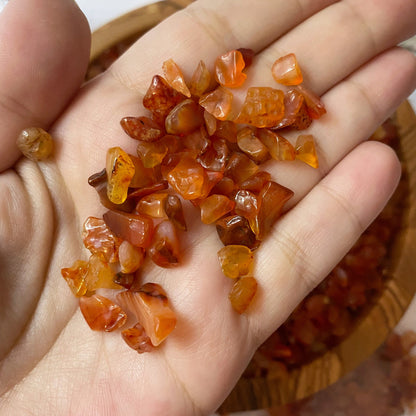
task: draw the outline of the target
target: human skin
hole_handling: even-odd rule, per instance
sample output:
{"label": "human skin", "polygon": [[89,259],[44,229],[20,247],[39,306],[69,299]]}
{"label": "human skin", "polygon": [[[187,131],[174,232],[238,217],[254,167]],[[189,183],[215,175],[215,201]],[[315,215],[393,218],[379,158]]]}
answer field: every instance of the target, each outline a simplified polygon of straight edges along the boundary
{"label": "human skin", "polygon": [[[220,405],[238,379],[257,347],[283,322],[302,298],[326,276],[381,210],[399,181],[400,164],[392,150],[382,144],[364,141],[416,87],[416,61],[412,54],[394,46],[416,32],[416,3],[412,0],[274,0],[200,0],[145,35],[103,75],[81,87],[88,61],[90,36],[86,20],[71,0],[18,0],[9,2],[0,15],[0,266],[0,415],[118,415],[171,416],[208,415]],[[160,71],[163,61],[172,57],[189,77],[201,58],[209,64],[221,53],[239,47],[253,48],[258,55],[248,72],[252,85],[275,86],[269,67],[278,56],[294,51],[303,70],[306,85],[322,97],[328,113],[309,128],[316,138],[321,167],[315,170],[301,163],[267,166],[276,181],[296,192],[288,210],[256,253],[255,275],[259,283],[259,292],[246,314],[240,316],[233,311],[227,298],[232,282],[223,277],[215,255],[221,247],[213,227],[202,225],[194,209],[186,207],[190,227],[183,240],[184,261],[182,267],[167,270],[146,265],[143,280],[160,283],[166,290],[179,320],[176,328],[163,345],[152,353],[139,355],[124,345],[119,333],[104,334],[90,331],[79,312],[78,304],[60,275],[60,269],[87,255],[80,239],[80,230],[85,217],[104,213],[93,190],[87,183],[88,175],[103,169],[107,148],[117,145],[134,154],[134,143],[122,131],[119,124],[121,117],[145,113],[140,103],[153,75]],[[48,129],[57,142],[53,158],[38,164],[21,158],[14,142],[21,129],[35,125]]]}

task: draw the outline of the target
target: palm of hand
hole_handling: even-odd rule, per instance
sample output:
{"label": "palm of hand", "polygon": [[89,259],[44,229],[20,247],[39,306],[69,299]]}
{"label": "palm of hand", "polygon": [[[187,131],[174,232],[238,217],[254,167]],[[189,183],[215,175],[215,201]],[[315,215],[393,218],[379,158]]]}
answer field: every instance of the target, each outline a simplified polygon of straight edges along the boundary
{"label": "palm of hand", "polygon": [[[235,382],[258,344],[279,325],[304,294],[321,280],[382,206],[394,187],[400,169],[390,150],[376,144],[365,144],[352,151],[414,87],[415,62],[404,51],[390,50],[358,70],[362,64],[409,33],[416,7],[409,1],[403,1],[401,30],[390,25],[374,30],[374,48],[366,33],[351,34],[353,42],[367,45],[361,50],[339,51],[339,41],[335,38],[325,52],[338,53],[349,62],[329,67],[322,63],[324,53],[318,47],[305,47],[305,33],[318,41],[326,14],[351,18],[350,25],[358,27],[364,23],[350,11],[363,14],[364,7],[347,1],[325,8],[335,2],[326,0],[302,8],[287,6],[279,30],[275,25],[277,17],[269,1],[257,2],[257,12],[264,18],[264,31],[260,34],[255,27],[241,28],[241,22],[250,20],[249,4],[227,20],[229,5],[215,8],[208,2],[200,2],[181,15],[176,16],[140,41],[105,75],[82,89],[50,130],[58,142],[54,159],[38,165],[23,160],[1,175],[1,195],[11,195],[1,202],[0,243],[3,308],[0,315],[1,347],[0,388],[5,412],[44,414],[111,414],[178,415],[207,413],[215,409]],[[117,333],[102,334],[89,331],[60,273],[60,269],[85,256],[79,236],[81,223],[87,216],[102,214],[95,194],[85,180],[89,175],[102,169],[107,148],[117,145],[134,154],[134,143],[120,130],[119,121],[125,115],[138,115],[141,111],[138,104],[154,72],[171,55],[189,74],[201,57],[210,63],[222,50],[243,46],[261,50],[293,26],[289,33],[261,52],[250,74],[255,85],[269,83],[267,63],[277,56],[277,50],[295,50],[305,61],[309,82],[318,93],[326,92],[325,100],[332,113],[314,128],[323,158],[322,170],[313,173],[305,166],[269,167],[279,182],[295,190],[297,205],[280,223],[258,253],[256,271],[261,288],[250,314],[240,317],[233,312],[227,300],[230,283],[220,272],[215,255],[220,246],[213,228],[199,224],[195,211],[189,209],[189,231],[183,238],[184,264],[174,271],[147,266],[143,279],[161,283],[168,293],[178,317],[178,326],[162,348],[150,354],[139,355],[125,346]],[[365,87],[375,76],[383,87],[383,103],[377,102],[377,93]],[[405,75],[395,79],[381,68],[394,67],[399,60]],[[39,119],[53,121],[56,116],[43,119],[39,116],[20,121],[20,128]],[[377,157],[364,176],[361,169],[375,153]],[[387,16],[394,7],[381,1],[381,9]],[[83,64],[78,65],[72,83],[79,82]],[[163,41],[171,36],[176,39],[178,46],[166,46]],[[66,106],[70,92],[60,96],[61,106]],[[345,113],[354,118],[355,126],[343,120]],[[320,11],[297,29],[296,24]],[[138,69],[137,61],[143,55],[147,58]],[[85,62],[85,52],[73,52]],[[184,51],[180,44],[186,41],[190,50]],[[335,144],[331,139],[335,132],[340,138]],[[368,16],[367,26],[376,25]],[[79,21],[79,15],[73,14],[74,23]],[[318,257],[324,250],[327,254],[324,259]],[[4,167],[12,166],[12,162],[3,162]],[[85,41],[85,34],[80,33],[80,41]],[[230,35],[222,40],[221,33]],[[329,175],[320,181],[336,165]]]}

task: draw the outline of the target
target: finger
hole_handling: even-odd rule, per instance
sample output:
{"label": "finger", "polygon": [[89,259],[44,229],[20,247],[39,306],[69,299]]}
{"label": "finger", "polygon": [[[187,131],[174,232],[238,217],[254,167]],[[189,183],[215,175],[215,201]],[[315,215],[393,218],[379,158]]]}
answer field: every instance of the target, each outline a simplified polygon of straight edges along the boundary
{"label": "finger", "polygon": [[0,150],[0,172],[11,166],[20,156],[15,144],[17,135],[22,129],[32,125],[47,128],[56,118],[82,83],[89,57],[90,34],[88,25],[85,18],[73,0],[62,0],[51,3],[47,0],[20,0],[9,2],[0,15],[0,129],[1,133]]}
{"label": "finger", "polygon": [[259,343],[263,340],[285,320],[289,312],[330,272],[381,210],[394,190],[401,173],[400,163],[392,149],[377,142],[366,142],[357,147],[344,159],[297,205],[282,218],[257,254],[257,272],[261,288],[249,316],[255,338]]}

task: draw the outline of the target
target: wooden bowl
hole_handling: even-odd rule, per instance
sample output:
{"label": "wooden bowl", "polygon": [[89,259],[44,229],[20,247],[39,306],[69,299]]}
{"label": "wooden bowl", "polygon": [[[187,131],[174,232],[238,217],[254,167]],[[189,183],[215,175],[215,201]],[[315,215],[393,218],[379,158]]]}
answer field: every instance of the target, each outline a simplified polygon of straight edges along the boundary
{"label": "wooden bowl", "polygon": [[[404,102],[396,112],[395,117],[399,131],[402,160],[408,173],[409,195],[408,206],[403,215],[403,224],[391,252],[393,266],[391,272],[392,278],[388,281],[380,298],[349,336],[337,346],[308,364],[289,372],[288,378],[259,378],[249,379],[241,378],[237,385],[223,404],[220,410],[224,412],[259,409],[295,401],[311,395],[335,382],[347,372],[353,369],[362,361],[373,353],[396,325],[411,301],[416,291],[416,121],[416,117],[408,102]],[[94,32],[92,36],[91,62],[116,44],[138,38],[165,18],[189,4],[193,0],[171,0],[158,2],[135,10],[112,21]]]}

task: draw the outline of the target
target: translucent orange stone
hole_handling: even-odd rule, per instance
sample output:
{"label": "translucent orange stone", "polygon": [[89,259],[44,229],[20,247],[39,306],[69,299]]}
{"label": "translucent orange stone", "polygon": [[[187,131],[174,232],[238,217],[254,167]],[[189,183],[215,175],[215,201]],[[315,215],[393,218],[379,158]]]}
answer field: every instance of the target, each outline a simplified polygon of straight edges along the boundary
{"label": "translucent orange stone", "polygon": [[206,175],[203,167],[198,162],[188,157],[186,157],[181,159],[179,163],[168,173],[167,180],[174,190],[187,200],[197,199],[202,195],[204,188],[204,183],[206,180]]}
{"label": "translucent orange stone", "polygon": [[231,178],[227,177],[223,177],[212,189],[212,193],[215,194],[220,194],[224,195],[229,196],[232,194],[235,189],[235,185],[233,180]]}
{"label": "translucent orange stone", "polygon": [[166,132],[173,135],[186,135],[199,128],[204,123],[203,112],[199,106],[191,99],[186,99],[173,108],[167,116],[165,120],[165,124]]}
{"label": "translucent orange stone", "polygon": [[272,73],[273,77],[277,82],[281,84],[290,86],[294,85],[298,85],[303,82],[303,77],[295,55],[291,53],[287,55],[280,58],[275,61],[272,67]]}
{"label": "translucent orange stone", "polygon": [[284,115],[282,119],[273,127],[277,129],[291,126],[295,121],[297,117],[300,110],[304,104],[304,97],[296,88],[292,88],[286,92],[284,98]]}
{"label": "translucent orange stone", "polygon": [[228,161],[225,171],[225,175],[233,179],[235,183],[240,183],[249,178],[249,177],[257,172],[259,168],[258,165],[249,158],[245,154],[238,152],[233,152]]}
{"label": "translucent orange stone", "polygon": [[211,114],[217,119],[222,120],[226,120],[230,113],[232,108],[233,96],[231,92],[221,86],[208,93],[201,96],[199,103],[207,112]]}
{"label": "translucent orange stone", "polygon": [[163,125],[166,117],[169,113],[178,103],[184,99],[184,96],[169,85],[164,78],[158,75],[155,75],[152,80],[150,85],[143,99],[143,103],[144,107],[151,111],[153,119],[160,124]]}
{"label": "translucent orange stone", "polygon": [[52,136],[43,129],[38,127],[31,127],[27,128],[20,132],[16,142],[17,146],[24,156],[32,160],[36,161],[45,159],[51,155],[53,151],[54,145],[53,141]]}
{"label": "translucent orange stone", "polygon": [[295,119],[291,126],[293,128],[299,130],[304,130],[308,128],[311,124],[312,122],[312,118],[310,117],[307,105],[304,102],[301,107],[297,114]]}
{"label": "translucent orange stone", "polygon": [[124,117],[120,122],[121,125],[125,132],[132,138],[137,140],[150,141],[155,141],[163,136],[164,132],[161,126],[153,120],[147,117],[141,116],[143,117]]}
{"label": "translucent orange stone", "polygon": [[62,268],[61,273],[63,277],[67,283],[72,292],[76,297],[80,297],[84,295],[87,291],[87,286],[85,282],[85,276],[88,268],[88,264],[86,261],[78,260],[69,268]]}
{"label": "translucent orange stone", "polygon": [[86,273],[84,277],[88,292],[93,292],[99,288],[114,289],[120,289],[120,286],[115,283],[113,279],[115,274],[107,262],[104,261],[100,255],[94,254],[90,256]]}
{"label": "translucent orange stone", "polygon": [[91,253],[100,255],[107,262],[113,263],[118,261],[118,248],[122,241],[112,233],[105,223],[103,219],[92,217],[88,217],[83,224],[82,239],[85,246]]}
{"label": "translucent orange stone", "polygon": [[246,276],[240,278],[235,282],[229,295],[229,297],[232,307],[240,314],[245,312],[252,301],[257,291],[257,282],[255,278],[250,276]]}
{"label": "translucent orange stone", "polygon": [[127,199],[128,189],[135,172],[134,164],[128,154],[119,147],[113,147],[108,150],[106,162],[107,182],[107,195],[110,201],[115,204],[122,204]]}
{"label": "translucent orange stone", "polygon": [[211,142],[208,136],[208,134],[204,126],[201,126],[200,128],[187,135],[183,139],[183,143],[187,149],[194,151],[198,155],[204,154],[208,147],[210,146]]}
{"label": "translucent orange stone", "polygon": [[291,161],[295,160],[295,149],[291,143],[286,139],[282,136],[270,130],[266,129],[262,129],[258,131],[258,136],[261,141],[267,148],[269,152],[273,159],[281,161]]}
{"label": "translucent orange stone", "polygon": [[118,237],[129,242],[135,246],[145,248],[149,246],[153,235],[153,223],[151,219],[146,216],[113,211],[107,211],[103,216],[103,218],[110,230]]}
{"label": "translucent orange stone", "polygon": [[211,136],[215,133],[217,126],[217,119],[212,114],[205,110],[204,111],[204,117],[205,125],[208,135]]}
{"label": "translucent orange stone", "polygon": [[210,142],[210,145],[204,153],[198,157],[198,162],[206,169],[217,171],[224,171],[228,158],[230,151],[228,147],[227,142],[223,139],[213,137]]}
{"label": "translucent orange stone", "polygon": [[223,86],[234,88],[241,86],[247,78],[246,74],[242,72],[245,66],[245,62],[243,56],[241,52],[237,50],[232,50],[218,57],[215,62],[215,77],[218,83]]}
{"label": "translucent orange stone", "polygon": [[152,242],[147,251],[149,256],[155,264],[161,267],[168,268],[179,266],[181,256],[179,240],[175,226],[168,219],[159,223],[155,229],[155,231]]}
{"label": "translucent orange stone", "polygon": [[137,319],[144,329],[154,346],[160,345],[173,330],[176,325],[176,317],[170,306],[165,292],[160,285],[153,283],[147,283],[141,287],[139,291],[134,292],[128,291],[120,292],[117,296],[118,300],[136,315]]}
{"label": "translucent orange stone", "polygon": [[168,195],[165,191],[160,193],[154,193],[143,197],[138,203],[136,207],[136,211],[140,214],[144,214],[154,218],[159,218],[166,219],[168,218],[165,211],[165,203]]}
{"label": "translucent orange stone", "polygon": [[211,75],[204,62],[202,59],[199,63],[192,76],[189,89],[192,95],[199,97],[209,88],[211,81]]}
{"label": "translucent orange stone", "polygon": [[306,105],[309,116],[313,119],[318,119],[327,112],[323,103],[317,95],[303,85],[299,85],[295,87],[303,96],[305,100]]}
{"label": "translucent orange stone", "polygon": [[241,216],[237,215],[232,215],[221,219],[216,222],[216,227],[218,235],[221,241],[225,245],[244,245],[252,249],[256,248],[257,246],[256,236],[251,229],[249,223],[247,219]]}
{"label": "translucent orange stone", "polygon": [[114,277],[114,282],[119,285],[127,289],[129,289],[135,284],[136,280],[136,274],[132,273],[128,273],[118,272]]}
{"label": "translucent orange stone", "polygon": [[236,123],[249,124],[260,128],[267,127],[273,127],[284,117],[284,95],[283,91],[267,87],[252,87],[248,89],[245,101],[238,116],[235,120]]}
{"label": "translucent orange stone", "polygon": [[297,139],[295,148],[296,150],[296,159],[303,161],[309,165],[314,168],[318,168],[319,164],[315,146],[315,142],[312,135],[300,135]]}
{"label": "translucent orange stone", "polygon": [[127,241],[123,241],[120,246],[119,251],[119,259],[121,268],[121,272],[127,274],[136,272],[140,268],[144,261],[145,255],[144,249],[134,246]]}
{"label": "translucent orange stone", "polygon": [[234,210],[237,215],[241,215],[249,220],[250,226],[255,233],[258,234],[258,216],[260,209],[260,203],[258,197],[250,191],[240,189],[242,190],[237,191],[234,198],[235,204]]}
{"label": "translucent orange stone", "polygon": [[229,212],[234,208],[235,203],[224,195],[217,194],[213,194],[202,201],[199,205],[201,212],[201,221],[206,224],[210,224],[216,221],[223,216]]}
{"label": "translucent orange stone", "polygon": [[210,194],[213,188],[223,177],[223,173],[217,171],[205,170],[206,176],[207,178],[205,182],[204,181],[204,186],[203,191],[199,200],[193,200],[192,202],[199,206],[199,205],[203,199],[207,198]]}
{"label": "translucent orange stone", "polygon": [[153,142],[149,142],[139,141],[137,145],[137,153],[141,160],[145,168],[153,168],[161,164],[164,158],[168,152],[168,148],[166,144],[161,140]]}
{"label": "translucent orange stone", "polygon": [[244,181],[240,183],[240,189],[245,190],[247,190],[255,193],[259,193],[266,183],[271,180],[271,176],[269,172],[263,171],[259,171]]}
{"label": "translucent orange stone", "polygon": [[123,310],[119,306],[103,296],[95,294],[89,297],[81,297],[79,301],[80,309],[87,323],[92,330],[111,332],[123,326],[127,320],[127,316]]}
{"label": "translucent orange stone", "polygon": [[146,168],[142,162],[141,158],[131,155],[129,155],[134,165],[135,169],[135,173],[130,183],[130,188],[139,188],[148,187],[153,185],[161,181],[161,177],[160,173],[157,168]]}
{"label": "translucent orange stone", "polygon": [[237,141],[237,127],[235,123],[231,121],[227,120],[223,121],[218,121],[217,124],[217,129],[214,135],[218,138],[222,138],[231,143],[236,143]]}
{"label": "translucent orange stone", "polygon": [[252,63],[255,56],[255,51],[249,48],[238,48],[237,51],[238,51],[242,54],[245,64],[245,68],[248,68]]}
{"label": "translucent orange stone", "polygon": [[154,348],[149,337],[146,333],[143,327],[138,323],[134,327],[123,330],[121,333],[123,339],[127,344],[128,346],[138,352],[139,354],[147,352],[150,352],[154,350]]}
{"label": "translucent orange stone", "polygon": [[273,181],[270,181],[265,184],[258,197],[259,199],[260,209],[258,217],[258,222],[259,230],[257,236],[258,240],[263,240],[270,231],[272,227],[280,216],[281,216],[283,208],[286,203],[294,194],[294,192],[287,188]]}
{"label": "translucent orange stone", "polygon": [[185,231],[187,230],[187,227],[185,219],[181,201],[178,196],[171,194],[166,197],[164,208],[167,216],[174,226],[180,230]]}
{"label": "translucent orange stone", "polygon": [[164,73],[165,78],[169,85],[177,91],[189,98],[191,97],[191,93],[188,88],[185,82],[182,72],[177,64],[172,60],[174,59],[169,59],[163,63],[162,69]]}
{"label": "translucent orange stone", "polygon": [[259,139],[256,135],[256,131],[249,127],[245,127],[237,133],[237,142],[239,149],[243,152],[258,164],[265,162],[269,157],[269,153],[268,149]]}
{"label": "translucent orange stone", "polygon": [[[161,180],[161,181],[152,185],[145,187],[136,189],[128,193],[128,199],[134,199],[138,200],[142,198],[147,195],[160,191],[165,190],[168,188],[168,182],[165,180]],[[128,211],[132,213],[133,210]]]}
{"label": "translucent orange stone", "polygon": [[250,273],[253,265],[253,261],[254,257],[252,251],[247,247],[243,245],[229,245],[224,247],[218,251],[218,256],[222,270],[225,276],[229,277],[234,279],[239,277],[244,276]]}

